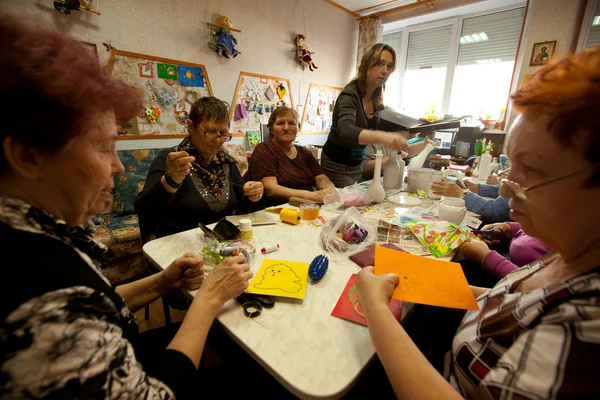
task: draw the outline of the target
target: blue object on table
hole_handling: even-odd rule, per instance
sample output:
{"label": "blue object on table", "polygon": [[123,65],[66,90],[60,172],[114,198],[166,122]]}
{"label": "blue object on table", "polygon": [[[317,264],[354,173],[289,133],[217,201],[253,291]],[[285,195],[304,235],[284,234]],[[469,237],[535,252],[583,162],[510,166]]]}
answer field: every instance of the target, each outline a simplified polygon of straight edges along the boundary
{"label": "blue object on table", "polygon": [[260,315],[263,308],[273,308],[275,300],[270,296],[266,295],[243,293],[235,299],[243,306],[244,315],[250,318],[254,318]]}
{"label": "blue object on table", "polygon": [[328,264],[329,262],[327,256],[323,255],[318,255],[320,256],[315,257],[311,263],[309,267],[309,276],[311,280],[316,282],[323,278],[328,269]]}

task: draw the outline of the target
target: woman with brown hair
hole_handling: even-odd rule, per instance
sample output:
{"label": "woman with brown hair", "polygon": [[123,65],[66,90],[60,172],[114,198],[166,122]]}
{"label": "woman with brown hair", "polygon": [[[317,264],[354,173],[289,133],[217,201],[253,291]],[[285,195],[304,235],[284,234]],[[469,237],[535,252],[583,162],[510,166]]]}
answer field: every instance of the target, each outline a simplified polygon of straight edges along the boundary
{"label": "woman with brown hair", "polygon": [[[364,310],[375,347],[398,398],[496,398],[542,399],[569,398],[600,398],[597,361],[600,353],[600,235],[597,207],[600,202],[600,124],[596,116],[600,106],[600,47],[571,55],[540,70],[512,96],[514,107],[522,113],[510,129],[506,148],[512,164],[508,179],[502,180],[501,195],[509,199],[510,217],[520,224],[525,233],[539,239],[554,252],[506,276],[491,289],[472,287],[479,309],[465,314],[457,331],[452,335],[450,381],[455,383],[454,388],[434,369],[390,312],[388,302],[396,285],[402,284],[396,275],[374,276],[372,266],[359,272],[356,282],[359,301]],[[428,330],[432,331],[447,328],[438,317]]]}
{"label": "woman with brown hair", "polygon": [[399,152],[403,150],[408,151],[409,155],[416,155],[426,146],[427,142],[409,146],[406,137],[381,130],[385,127],[373,113],[384,109],[383,100],[383,94],[385,83],[396,67],[396,57],[395,50],[387,44],[377,43],[368,48],[361,60],[358,75],[348,83],[337,99],[334,108],[332,124],[327,141],[324,146],[321,160],[321,164],[329,179],[338,187],[348,186],[361,180],[363,171],[363,161],[366,153],[365,146],[371,144],[378,144]]}
{"label": "woman with brown hair", "polygon": [[262,182],[272,205],[285,203],[293,196],[318,202],[322,202],[325,195],[333,191],[334,185],[328,178],[316,159],[307,148],[293,144],[296,138],[298,130],[298,115],[296,111],[288,107],[279,107],[271,115],[268,122],[271,139],[264,143],[258,143],[252,155],[249,170],[249,180]]}

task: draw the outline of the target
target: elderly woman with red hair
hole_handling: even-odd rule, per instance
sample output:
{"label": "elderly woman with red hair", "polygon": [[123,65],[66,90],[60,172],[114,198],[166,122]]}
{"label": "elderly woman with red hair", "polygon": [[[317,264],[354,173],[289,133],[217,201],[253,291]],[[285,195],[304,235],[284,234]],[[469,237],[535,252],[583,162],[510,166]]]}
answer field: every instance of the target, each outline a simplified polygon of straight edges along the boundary
{"label": "elderly woman with red hair", "polygon": [[[11,100],[4,103],[5,118],[0,133],[0,250],[3,256],[0,291],[0,398],[182,398],[197,392],[198,371],[209,330],[224,302],[242,293],[252,275],[243,256],[230,258],[219,265],[205,279],[202,258],[190,253],[176,260],[163,271],[138,281],[112,288],[99,267],[108,249],[94,241],[79,225],[102,210],[114,184],[114,177],[125,170],[116,153],[117,121],[126,122],[140,110],[141,102],[134,89],[110,77],[84,45],[59,33],[42,29],[0,9],[0,78],[0,97]],[[144,342],[132,312],[168,293],[182,288],[199,289],[179,330],[160,348],[145,347],[157,356],[153,358],[134,345]],[[21,108],[23,104],[31,105],[24,116]]]}
{"label": "elderly woman with red hair", "polygon": [[[375,347],[398,398],[500,398],[538,399],[547,398],[600,398],[598,361],[600,354],[600,235],[597,207],[600,202],[600,123],[596,115],[600,109],[600,47],[560,60],[542,69],[512,96],[514,107],[522,113],[509,131],[507,151],[513,165],[508,178],[502,182],[501,195],[510,198],[510,215],[528,235],[538,238],[555,252],[505,277],[491,289],[473,287],[480,310],[466,312],[452,342],[452,368],[454,387],[438,373],[418,349],[402,326],[397,323],[389,309],[388,302],[395,286],[401,283],[396,275],[374,276],[372,268],[362,269],[356,281],[359,300],[364,310]],[[444,326],[438,321],[438,329]]]}

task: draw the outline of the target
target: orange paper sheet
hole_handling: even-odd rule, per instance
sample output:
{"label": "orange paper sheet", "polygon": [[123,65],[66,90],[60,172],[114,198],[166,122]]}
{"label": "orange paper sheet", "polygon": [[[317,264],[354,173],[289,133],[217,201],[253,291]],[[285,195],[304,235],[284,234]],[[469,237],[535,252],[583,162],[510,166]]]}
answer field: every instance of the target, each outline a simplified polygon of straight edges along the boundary
{"label": "orange paper sheet", "polygon": [[399,275],[400,281],[391,298],[416,303],[460,309],[479,310],[476,300],[465,277],[460,264],[421,257],[377,246],[375,250],[375,262],[374,271],[375,275],[382,275],[388,273]]}

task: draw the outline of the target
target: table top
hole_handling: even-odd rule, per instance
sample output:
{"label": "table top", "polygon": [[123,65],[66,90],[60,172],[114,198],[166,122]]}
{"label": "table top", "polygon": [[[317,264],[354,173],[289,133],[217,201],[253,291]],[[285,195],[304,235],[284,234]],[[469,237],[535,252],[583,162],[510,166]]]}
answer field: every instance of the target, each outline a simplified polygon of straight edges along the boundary
{"label": "table top", "polygon": [[[340,398],[346,393],[375,354],[367,327],[345,320],[330,315],[351,275],[360,271],[360,267],[344,256],[331,254],[323,250],[319,238],[322,229],[302,220],[299,225],[290,225],[280,222],[277,217],[276,225],[253,226],[254,238],[251,243],[258,250],[251,262],[251,270],[256,274],[264,259],[285,260],[309,263],[319,254],[327,254],[330,259],[329,269],[322,280],[315,284],[309,283],[304,300],[277,298],[274,309],[264,309],[261,315],[254,319],[245,317],[239,304],[233,300],[228,301],[216,319],[232,337],[241,346],[281,383],[296,396],[306,399]],[[150,261],[163,269],[186,252],[200,251],[200,244],[198,238],[202,236],[200,229],[194,229],[147,242],[142,249]],[[275,243],[281,245],[278,251],[264,255],[260,253],[260,248]],[[322,208],[321,215],[327,220],[340,215]],[[403,309],[403,318],[412,305],[405,302]],[[445,260],[452,260],[450,255]],[[190,292],[192,296],[197,292]]]}

